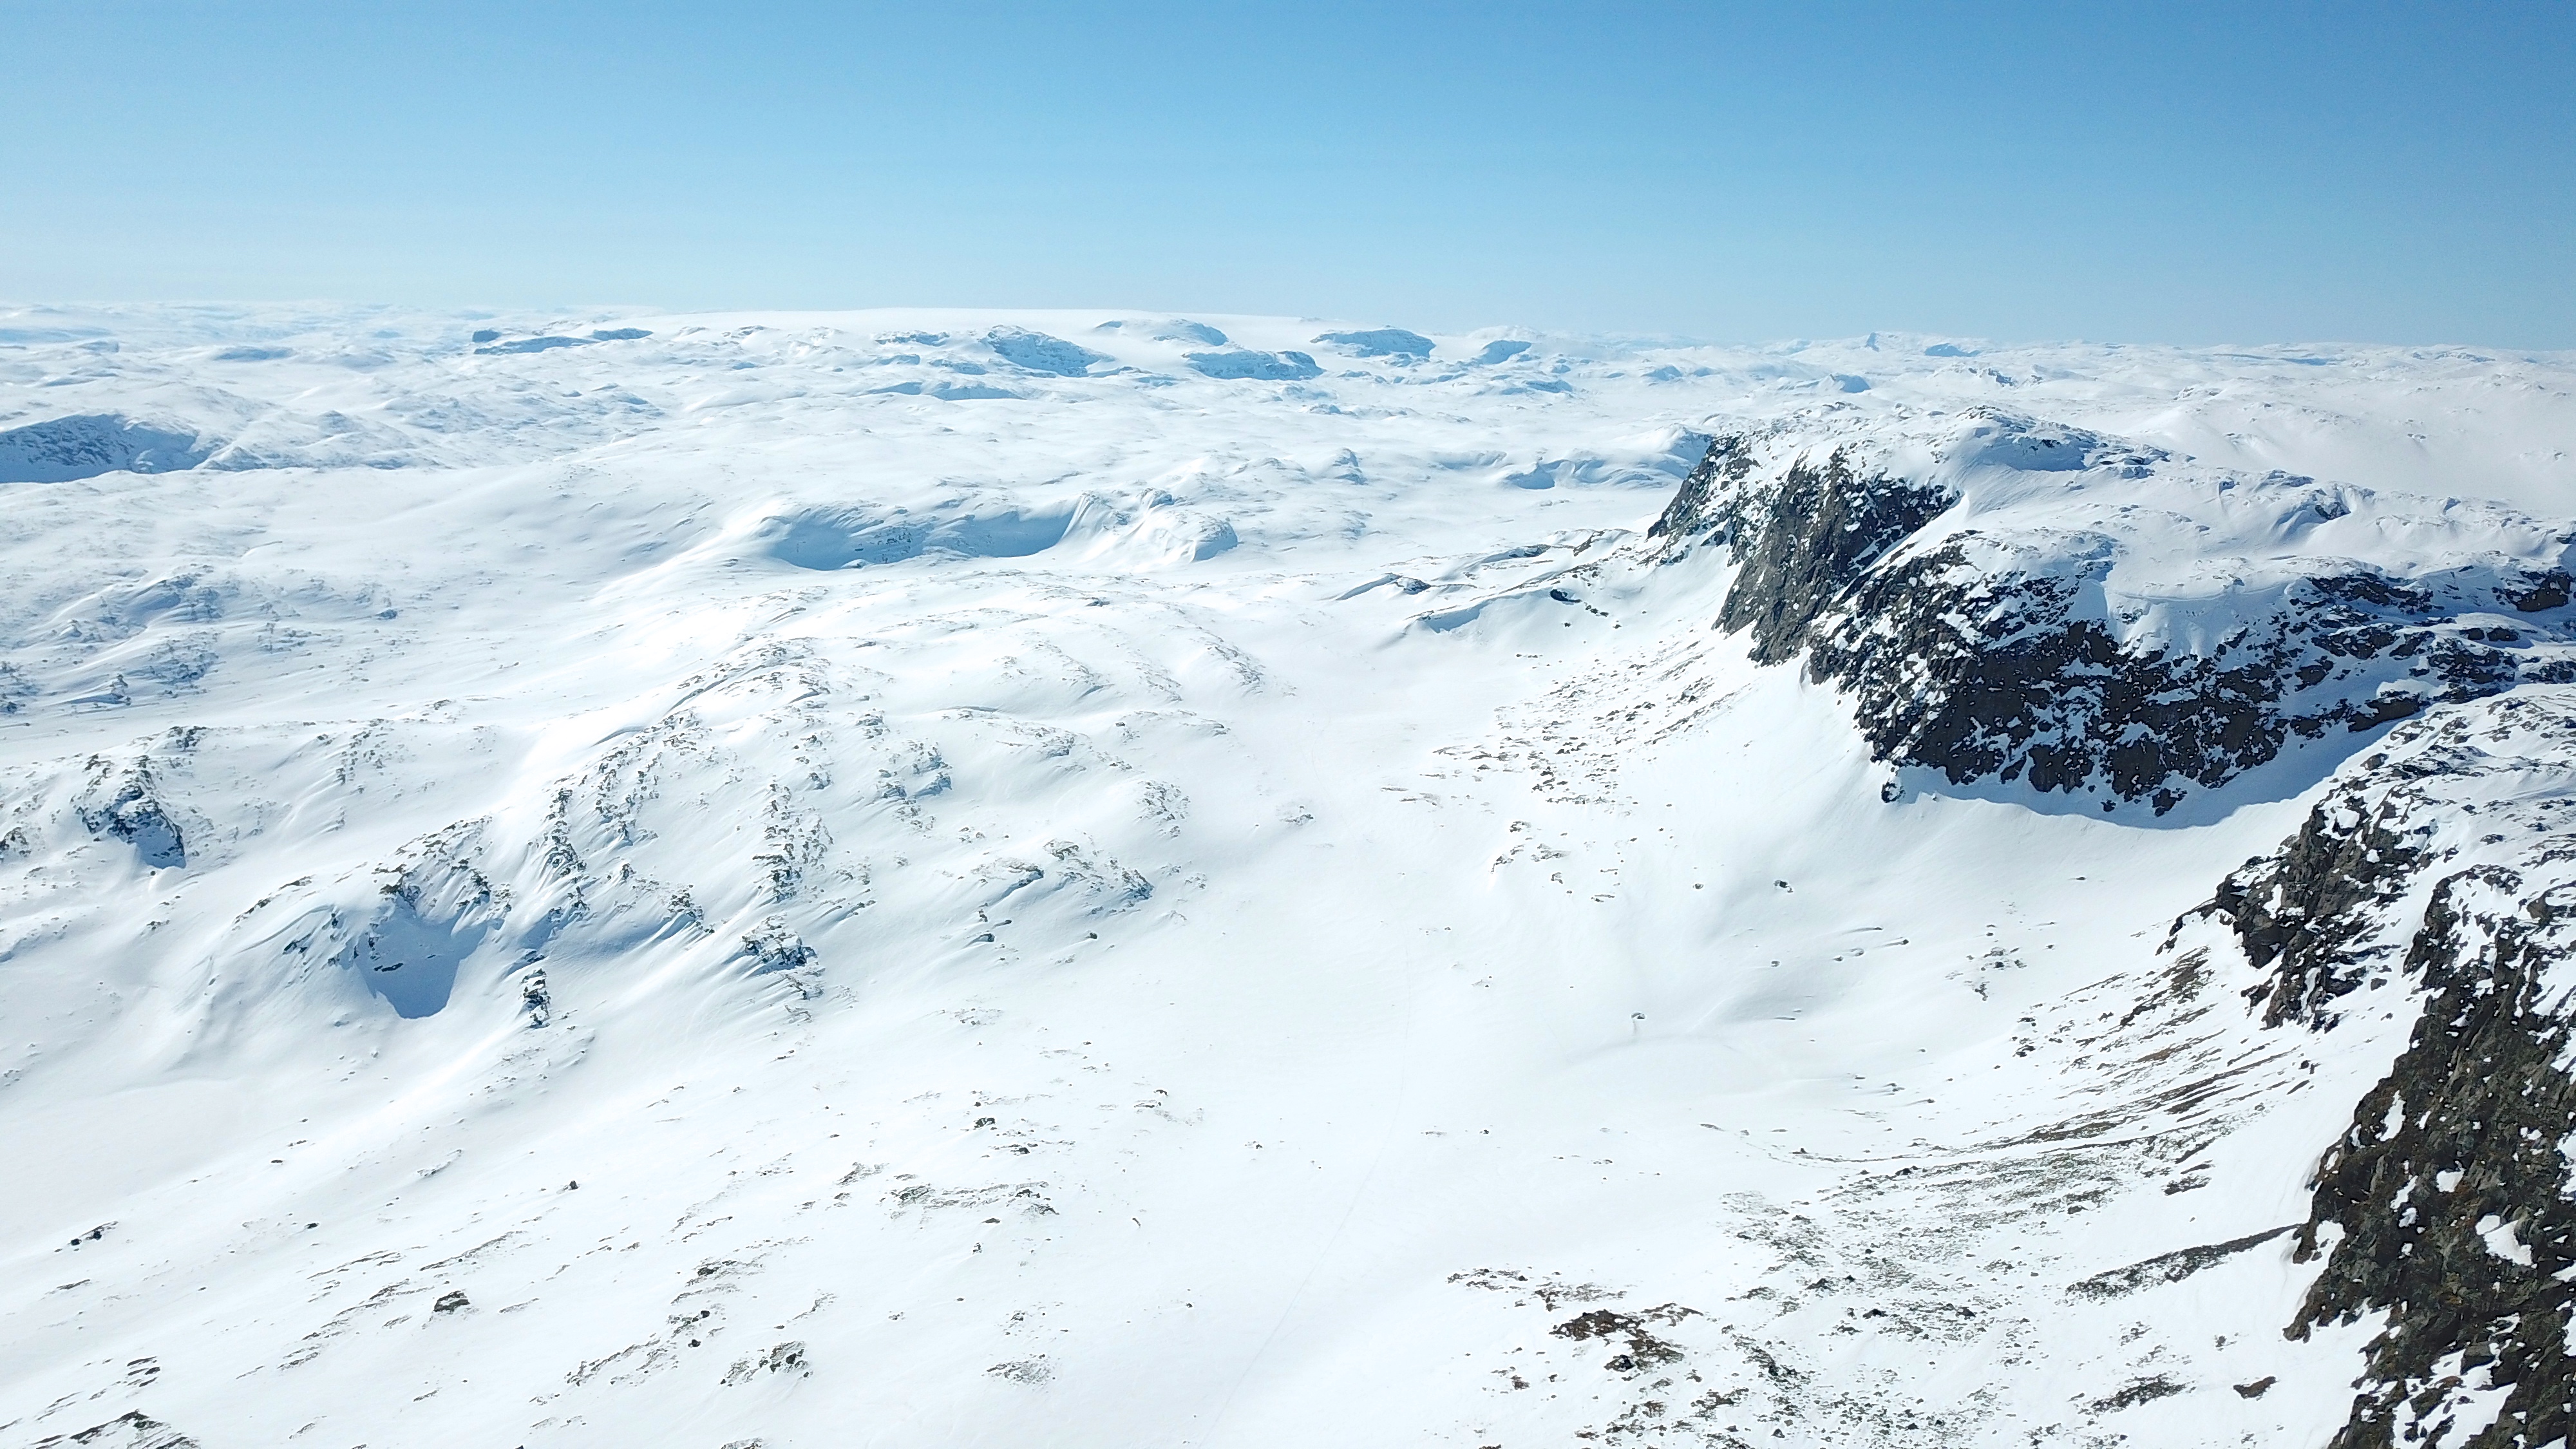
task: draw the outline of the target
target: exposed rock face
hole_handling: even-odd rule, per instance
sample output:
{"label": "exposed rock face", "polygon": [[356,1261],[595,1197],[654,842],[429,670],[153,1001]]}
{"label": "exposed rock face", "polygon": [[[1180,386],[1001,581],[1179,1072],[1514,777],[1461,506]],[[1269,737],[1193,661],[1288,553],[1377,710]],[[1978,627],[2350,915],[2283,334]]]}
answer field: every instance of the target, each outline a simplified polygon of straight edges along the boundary
{"label": "exposed rock face", "polygon": [[1730,632],[1752,630],[1754,657],[1765,663],[1784,662],[1820,640],[1819,620],[1849,596],[1870,565],[1952,505],[1957,495],[1937,487],[1913,485],[1881,475],[1855,475],[1843,450],[1835,450],[1819,468],[1802,459],[1790,466],[1766,500],[1760,520],[1732,520],[1727,530],[1739,571],[1718,622]]}
{"label": "exposed rock face", "polygon": [[[2295,1259],[2318,1267],[2288,1333],[2376,1320],[2337,1449],[2542,1449],[2576,1434],[2576,1375],[2567,1340],[2576,1292],[2576,686],[2566,528],[2446,499],[2437,507],[2294,479],[2195,471],[2160,454],[2027,419],[1984,413],[1920,439],[1782,432],[1719,438],[1649,533],[1663,564],[1721,547],[1731,568],[1715,627],[1745,636],[1751,655],[1847,693],[1874,757],[1970,786],[2010,785],[2166,812],[2303,747],[2354,751],[2292,838],[2225,877],[2202,912],[2232,934],[2253,974],[2244,995],[2270,1029],[2329,1034],[2358,1007],[2421,1003],[2409,1042],[2314,1168],[2309,1217],[2292,1230]],[[2268,1232],[2125,1269],[2180,1275],[2191,1252],[2230,1252],[2268,1241]],[[2403,532],[2426,547],[2374,551],[2365,540]],[[2074,1291],[2126,1291],[2115,1273]]]}
{"label": "exposed rock face", "polygon": [[2424,1007],[2408,1046],[2319,1163],[2296,1258],[2325,1263],[2289,1332],[2386,1313],[2336,1449],[2418,1444],[2489,1449],[2560,1442],[2570,1431],[2576,1376],[2567,1354],[2576,1226],[2567,1144],[2576,1125],[2576,1077],[2569,1072],[2576,964],[2576,691],[2551,687],[2437,712],[2392,734],[2384,750],[2357,764],[2277,853],[2230,876],[2207,910],[2228,921],[2265,979],[2248,995],[2267,1003],[2267,1020],[2327,1031],[2340,1020],[2336,1000],[2363,985],[2420,989]]}
{"label": "exposed rock face", "polygon": [[34,1442],[32,1449],[141,1449],[199,1449],[199,1441],[137,1410],[129,1410],[116,1418],[70,1434],[48,1436]]}
{"label": "exposed rock face", "polygon": [[[2407,1053],[2356,1110],[2354,1126],[2319,1164],[2311,1219],[2299,1238],[2299,1258],[2327,1257],[2293,1332],[2385,1309],[2389,1322],[2369,1348],[2369,1371],[2337,1449],[2443,1442],[2456,1426],[2460,1443],[2482,1449],[2565,1442],[2576,1381],[2568,1356],[2570,1233],[2576,1226],[2562,1144],[2576,1120],[2576,1082],[2563,1067],[2570,1040],[2562,967],[2576,938],[2576,882],[2562,876],[2543,884],[2505,868],[2479,867],[2442,881],[2407,964],[2431,993]],[[2480,1390],[2508,1389],[2491,1425],[2469,1424]],[[2327,1223],[2343,1230],[2328,1249],[2319,1245]]]}
{"label": "exposed rock face", "polygon": [[[1717,621],[1767,663],[1804,656],[1809,677],[1853,695],[1858,724],[1877,759],[1933,770],[1955,786],[1990,780],[2168,812],[2194,790],[2218,787],[2274,760],[2295,743],[2374,728],[2439,702],[2483,698],[2525,681],[2576,680],[2563,552],[2573,536],[2500,509],[2427,521],[2452,537],[2404,577],[2329,552],[2325,528],[2366,509],[2386,527],[2390,500],[2280,475],[2262,479],[2193,471],[2157,454],[2070,429],[1989,412],[1905,451],[1874,440],[1822,447],[1810,436],[1719,438],[1650,531],[1664,559],[1722,544],[1736,570]],[[2213,556],[2204,521],[2150,505],[2186,495],[2242,528],[2244,557]]]}
{"label": "exposed rock face", "polygon": [[91,786],[78,810],[83,823],[93,834],[109,836],[131,845],[142,863],[149,869],[181,868],[188,862],[184,830],[158,797],[158,785],[149,758],[137,759],[116,778],[113,793],[106,790],[114,766],[102,757],[90,760]]}
{"label": "exposed rock face", "polygon": [[2212,905],[2230,919],[2251,965],[2271,976],[2250,994],[2263,1002],[2267,1026],[2295,1020],[2319,1027],[2334,1024],[2332,1001],[2359,986],[2368,968],[2385,967],[2400,947],[2385,938],[2386,912],[2402,894],[2426,857],[2420,839],[2434,828],[2411,819],[2419,802],[2384,792],[2374,799],[2366,782],[2348,783],[2315,807],[2297,834],[2272,857],[2256,860],[2221,883]]}

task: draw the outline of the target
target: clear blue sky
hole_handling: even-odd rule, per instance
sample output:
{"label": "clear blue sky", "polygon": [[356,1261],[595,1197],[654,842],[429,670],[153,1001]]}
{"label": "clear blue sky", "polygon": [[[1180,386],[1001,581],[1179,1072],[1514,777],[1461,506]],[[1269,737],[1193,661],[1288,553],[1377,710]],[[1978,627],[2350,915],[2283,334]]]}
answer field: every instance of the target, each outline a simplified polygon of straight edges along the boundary
{"label": "clear blue sky", "polygon": [[496,306],[1070,305],[1333,315],[1439,328],[1498,323],[1752,339],[1903,329],[1998,337],[2159,341],[2372,340],[2576,348],[2576,4],[1870,5],[1025,4],[141,3],[0,3],[0,296],[17,300],[330,299]]}

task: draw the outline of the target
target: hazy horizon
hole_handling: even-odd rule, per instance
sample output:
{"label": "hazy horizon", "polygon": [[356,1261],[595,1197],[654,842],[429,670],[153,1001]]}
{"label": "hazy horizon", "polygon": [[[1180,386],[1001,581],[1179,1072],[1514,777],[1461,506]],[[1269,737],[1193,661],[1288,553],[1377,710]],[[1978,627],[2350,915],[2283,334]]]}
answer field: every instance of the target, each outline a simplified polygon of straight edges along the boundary
{"label": "hazy horizon", "polygon": [[987,9],[970,16],[794,5],[719,21],[677,7],[265,6],[253,12],[137,4],[0,7],[0,42],[23,60],[0,245],[0,297],[263,302],[325,297],[417,307],[841,310],[874,306],[1071,307],[1381,319],[1451,332],[1486,325],[1743,341],[1904,331],[2001,339],[2080,338],[2194,344],[2290,339],[2562,349],[2576,343],[2576,13],[2559,6],[2175,8],[2105,17],[2034,7],[1544,7]]}

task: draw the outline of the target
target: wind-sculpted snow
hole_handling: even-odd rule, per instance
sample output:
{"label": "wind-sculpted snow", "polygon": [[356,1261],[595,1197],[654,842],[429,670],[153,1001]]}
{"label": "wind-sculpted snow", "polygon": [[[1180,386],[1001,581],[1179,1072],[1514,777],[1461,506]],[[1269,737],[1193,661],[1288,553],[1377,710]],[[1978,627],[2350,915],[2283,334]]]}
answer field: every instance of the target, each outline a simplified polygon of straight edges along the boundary
{"label": "wind-sculpted snow", "polygon": [[1431,339],[1406,329],[1391,328],[1333,331],[1318,334],[1312,342],[1340,347],[1355,356],[1366,358],[1418,358],[1430,356],[1436,345]]}
{"label": "wind-sculpted snow", "polygon": [[1017,327],[996,327],[985,334],[984,341],[994,354],[1008,362],[1030,371],[1068,376],[1081,376],[1094,364],[1110,360],[1107,356],[1059,338]]}
{"label": "wind-sculpted snow", "polygon": [[958,1444],[1908,1445],[2530,1443],[2564,1395],[2560,869],[2576,372],[2564,358],[2385,349],[2200,352],[1889,336],[1761,348],[1164,312],[448,315],[333,309],[26,309],[0,317],[0,428],[131,418],[204,450],[0,489],[0,1161],[0,1443],[73,1446]]}
{"label": "wind-sculpted snow", "polygon": [[931,550],[976,557],[1025,557],[1062,542],[1074,518],[1071,508],[1031,513],[1004,508],[977,512],[950,510],[915,518],[907,508],[882,511],[863,508],[814,511],[774,521],[767,531],[775,535],[770,552],[780,560],[805,569],[834,570],[869,563],[882,564],[916,557]]}
{"label": "wind-sculpted snow", "polygon": [[1229,349],[1221,351],[1189,353],[1186,358],[1193,369],[1211,378],[1274,381],[1295,381],[1319,376],[1322,370],[1307,353],[1290,350],[1275,353],[1241,349]]}
{"label": "wind-sculpted snow", "polygon": [[55,482],[93,477],[110,472],[151,473],[189,469],[203,462],[209,452],[194,435],[151,426],[126,417],[110,414],[61,416],[0,431],[0,483]]}

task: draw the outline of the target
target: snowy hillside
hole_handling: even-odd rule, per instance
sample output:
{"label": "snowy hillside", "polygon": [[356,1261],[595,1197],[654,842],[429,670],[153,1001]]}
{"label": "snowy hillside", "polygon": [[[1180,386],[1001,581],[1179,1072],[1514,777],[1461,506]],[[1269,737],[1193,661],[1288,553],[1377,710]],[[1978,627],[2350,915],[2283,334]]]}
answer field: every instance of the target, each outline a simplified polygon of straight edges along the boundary
{"label": "snowy hillside", "polygon": [[1892,337],[1750,349],[1279,319],[1087,313],[514,317],[161,308],[0,312],[0,1151],[0,1444],[111,1446],[1563,1445],[2544,1444],[2568,1432],[2569,967],[2576,856],[2576,357],[2388,349],[2198,351]]}

